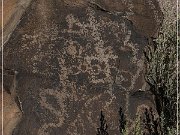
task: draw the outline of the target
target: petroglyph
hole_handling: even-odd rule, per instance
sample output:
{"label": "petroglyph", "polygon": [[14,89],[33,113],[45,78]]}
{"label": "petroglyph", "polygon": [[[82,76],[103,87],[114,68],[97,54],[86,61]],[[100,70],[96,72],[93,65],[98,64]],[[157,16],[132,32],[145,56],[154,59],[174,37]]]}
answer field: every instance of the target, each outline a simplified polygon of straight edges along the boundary
{"label": "petroglyph", "polygon": [[[15,135],[22,135],[26,134],[33,135],[49,135],[53,134],[76,135],[91,135],[96,134],[96,129],[99,123],[99,116],[101,109],[105,113],[109,128],[109,134],[118,135],[118,109],[121,106],[127,115],[135,115],[134,111],[129,109],[132,96],[130,94],[140,89],[145,92],[145,84],[143,78],[143,49],[147,42],[145,37],[137,33],[133,23],[120,14],[110,14],[89,5],[83,5],[87,2],[80,0],[76,5],[76,1],[72,2],[68,0],[63,2],[48,0],[34,0],[24,16],[11,38],[5,46],[5,66],[17,69],[21,74],[19,75],[20,81],[17,89],[21,98],[25,116],[21,122]],[[104,9],[106,9],[104,5],[99,2],[98,5]],[[33,125],[29,130],[26,126],[35,124],[36,129]],[[111,3],[110,7],[114,6],[110,0],[104,4]],[[113,13],[117,11],[111,9]],[[110,10],[107,5],[107,10]],[[75,5],[68,5],[70,3]]]}
{"label": "petroglyph", "polygon": [[[40,96],[41,100],[40,101],[41,106],[50,111],[55,117],[54,123],[46,123],[43,125],[42,126],[38,133],[40,135],[48,135],[47,130],[49,129],[47,128],[60,127],[63,125],[67,111],[66,110],[67,107],[65,102],[66,94],[67,96],[66,92],[62,91],[59,91],[51,89],[45,89],[41,91]],[[49,96],[53,96],[53,98],[58,102],[53,104],[55,104],[58,104],[56,105],[60,108],[57,108],[53,107],[53,106],[54,105],[49,103],[48,104],[47,98]]]}
{"label": "petroglyph", "polygon": [[[89,8],[87,10],[89,16],[88,19],[88,23],[82,22],[77,18],[76,18],[71,14],[66,17],[66,19],[68,23],[68,29],[63,30],[63,33],[74,34],[74,35],[86,38],[91,38],[93,41],[93,45],[92,42],[88,42],[87,44],[82,46],[81,44],[76,41],[74,41],[70,38],[66,40],[65,45],[66,46],[62,54],[66,54],[67,55],[62,55],[65,57],[60,58],[59,57],[60,64],[64,63],[65,58],[69,54],[73,54],[72,58],[77,57],[76,61],[79,61],[78,65],[71,65],[72,66],[68,69],[68,73],[76,74],[76,75],[80,73],[81,72],[85,72],[91,75],[90,82],[95,83],[112,83],[113,80],[110,69],[114,69],[116,72],[120,69],[117,69],[117,65],[115,64],[111,64],[111,60],[115,63],[119,60],[118,54],[114,52],[114,48],[110,45],[108,46],[106,42],[107,41],[103,39],[102,31],[102,26],[107,25],[105,26],[110,27],[113,32],[112,33],[118,34],[120,31],[115,30],[117,29],[119,30],[123,28],[119,28],[123,25],[123,22],[120,23],[115,21],[109,21],[105,23],[103,19],[100,19],[99,23],[94,16],[94,11]],[[131,47],[132,52],[134,57],[131,61],[135,63],[137,62],[137,57],[136,59],[137,51],[137,50],[133,45],[125,43],[130,39],[128,39],[124,41],[124,48]],[[101,75],[105,76],[102,78],[97,78],[97,76],[101,73],[105,73]],[[93,49],[93,53],[92,54],[88,54],[85,52],[91,51],[89,50]],[[78,72],[73,72],[73,70],[71,70],[76,66]],[[78,26],[78,30],[73,30],[73,26]],[[120,48],[123,48],[122,44]],[[62,79],[67,80],[67,76],[66,79]],[[64,67],[64,65],[61,66]]]}
{"label": "petroglyph", "polygon": [[[85,121],[80,118],[85,117],[91,122],[89,123],[94,129],[97,125],[93,118],[91,110],[93,110],[94,104],[98,103],[100,108],[103,108],[109,114],[115,112],[115,106],[117,106],[117,95],[114,95],[113,88],[113,84],[120,86],[122,90],[126,91],[126,111],[128,111],[128,105],[129,91],[133,90],[135,82],[139,76],[139,75],[142,70],[142,60],[139,60],[138,55],[138,48],[130,42],[131,34],[130,30],[123,29],[124,25],[126,25],[124,21],[112,21],[106,18],[100,17],[98,22],[95,15],[95,11],[90,8],[86,8],[86,12],[88,16],[86,21],[83,21],[78,17],[72,14],[67,15],[66,20],[68,28],[62,30],[62,38],[56,37],[55,38],[63,41],[63,46],[57,49],[55,54],[48,54],[51,55],[56,55],[58,60],[59,66],[58,72],[61,89],[57,89],[55,90],[51,89],[41,90],[40,95],[41,99],[40,102],[42,107],[48,110],[57,118],[55,121],[44,124],[39,131],[39,134],[48,134],[48,129],[53,127],[54,128],[58,128],[66,124],[66,119],[68,119],[68,105],[67,107],[68,102],[77,102],[74,104],[81,104],[81,111],[76,114],[78,118],[73,120],[69,125],[70,125],[67,131],[68,134],[72,134],[75,132],[80,132],[75,125],[78,124],[82,129],[81,134],[85,132],[84,130],[86,125]],[[117,37],[123,32],[128,34],[125,38],[124,44],[120,44],[117,39],[117,47],[122,51],[116,52],[111,44],[109,44],[103,36],[104,29],[103,25],[105,28],[109,28],[110,35]],[[119,68],[124,53],[128,53],[130,55],[126,60],[135,65],[139,65],[137,71],[133,73],[128,71],[124,68]],[[54,108],[47,100],[48,95],[53,96],[57,101],[56,105],[60,108]],[[85,44],[80,43],[79,40],[75,39],[72,36],[66,37],[67,34],[76,37],[80,37],[89,42],[84,42]],[[111,120],[111,128],[115,130],[117,122]],[[34,60],[42,61],[40,53]],[[96,96],[91,95],[92,91],[96,93]],[[38,41],[35,37],[33,41]],[[91,42],[87,40],[91,38]],[[102,92],[98,92],[97,88]],[[106,97],[105,101],[102,100]],[[104,18],[106,21],[105,23]]]}

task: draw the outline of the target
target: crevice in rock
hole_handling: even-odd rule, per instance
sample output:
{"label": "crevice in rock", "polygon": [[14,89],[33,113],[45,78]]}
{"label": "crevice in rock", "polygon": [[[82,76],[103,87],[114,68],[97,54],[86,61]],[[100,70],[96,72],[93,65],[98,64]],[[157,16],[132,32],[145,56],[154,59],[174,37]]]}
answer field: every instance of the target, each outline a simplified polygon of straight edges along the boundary
{"label": "crevice in rock", "polygon": [[116,12],[118,11],[114,12],[113,10],[113,12],[106,9],[102,7],[98,4],[93,2],[88,2],[88,6],[96,10],[97,10],[110,14],[122,16],[128,16],[126,14],[128,13],[125,12]]}
{"label": "crevice in rock", "polygon": [[98,4],[93,2],[88,2],[88,6],[97,10],[99,10],[107,13],[111,13],[111,12],[102,7]]}

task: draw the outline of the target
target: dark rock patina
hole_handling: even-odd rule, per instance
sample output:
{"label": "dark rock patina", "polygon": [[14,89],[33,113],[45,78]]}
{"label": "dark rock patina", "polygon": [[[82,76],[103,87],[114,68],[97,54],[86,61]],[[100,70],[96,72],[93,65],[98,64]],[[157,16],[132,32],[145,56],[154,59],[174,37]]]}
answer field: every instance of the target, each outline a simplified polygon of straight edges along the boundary
{"label": "dark rock patina", "polygon": [[[14,131],[14,135],[96,135],[96,129],[99,125],[99,115],[101,110],[105,113],[108,126],[108,131],[110,135],[118,135],[119,131],[118,127],[119,123],[118,110],[122,106],[130,121],[134,119],[139,106],[148,106],[155,107],[152,97],[146,90],[147,86],[144,79],[144,57],[143,52],[144,48],[147,44],[146,34],[139,33],[138,28],[133,25],[133,21],[128,20],[129,15],[126,13],[131,13],[133,16],[133,11],[126,11],[122,5],[122,11],[115,11],[116,2],[119,6],[121,2],[117,1],[113,3],[109,0],[104,0],[91,2],[83,1],[77,1],[73,2],[69,1],[47,0],[33,0],[11,37],[4,47],[4,68],[13,69],[19,72],[17,79],[17,93],[22,103],[23,117],[20,123]],[[161,17],[156,14],[153,15],[156,17]],[[154,21],[154,25],[160,25]],[[151,34],[157,30],[154,28]],[[154,0],[147,0],[153,3]],[[152,5],[145,5],[148,7]]]}

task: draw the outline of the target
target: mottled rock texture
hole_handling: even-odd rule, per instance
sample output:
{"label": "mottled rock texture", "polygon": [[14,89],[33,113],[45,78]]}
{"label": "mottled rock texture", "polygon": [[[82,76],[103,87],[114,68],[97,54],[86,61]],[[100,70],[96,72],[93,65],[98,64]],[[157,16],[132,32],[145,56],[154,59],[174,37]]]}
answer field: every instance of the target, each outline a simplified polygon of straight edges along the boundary
{"label": "mottled rock texture", "polygon": [[[147,38],[156,34],[162,18],[157,2],[155,0],[135,1],[99,0],[89,2],[84,0],[77,0],[73,2],[69,0],[59,1],[61,0],[33,0],[30,4],[18,25],[9,40],[4,46],[4,67],[18,71],[17,80],[17,94],[22,103],[23,116],[21,122],[14,131],[13,135],[95,135],[99,126],[99,117],[101,109],[105,114],[108,126],[108,131],[110,135],[119,135],[118,109],[122,107],[130,122],[134,121],[138,108],[144,106],[155,107],[152,95],[147,90],[147,85],[144,79],[144,57],[143,52],[148,43]],[[7,82],[7,87],[11,84]]]}

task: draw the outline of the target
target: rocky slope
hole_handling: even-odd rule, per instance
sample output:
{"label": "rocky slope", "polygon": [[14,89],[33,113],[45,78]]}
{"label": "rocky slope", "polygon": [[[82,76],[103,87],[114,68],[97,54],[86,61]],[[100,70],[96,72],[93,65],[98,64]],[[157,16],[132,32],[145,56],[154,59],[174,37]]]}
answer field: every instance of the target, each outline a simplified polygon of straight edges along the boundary
{"label": "rocky slope", "polygon": [[[114,135],[118,135],[119,131],[118,111],[121,106],[130,123],[131,127],[138,111],[143,107],[151,107],[155,110],[155,106],[152,95],[148,92],[148,88],[144,78],[144,57],[143,52],[148,43],[147,38],[156,36],[157,32],[162,20],[162,14],[159,8],[158,4],[155,0],[137,1],[97,0],[91,1],[81,0],[77,0],[73,2],[69,0],[59,1],[61,0],[33,0],[30,4],[10,38],[4,46],[4,69],[12,69],[18,72],[16,89],[18,97],[22,104],[23,115],[20,123],[14,131],[13,135],[54,135],[58,134],[69,135],[96,135],[96,129],[99,125],[99,116],[101,109],[104,113],[108,124],[108,133]],[[11,85],[7,75],[5,84],[7,88]]]}

